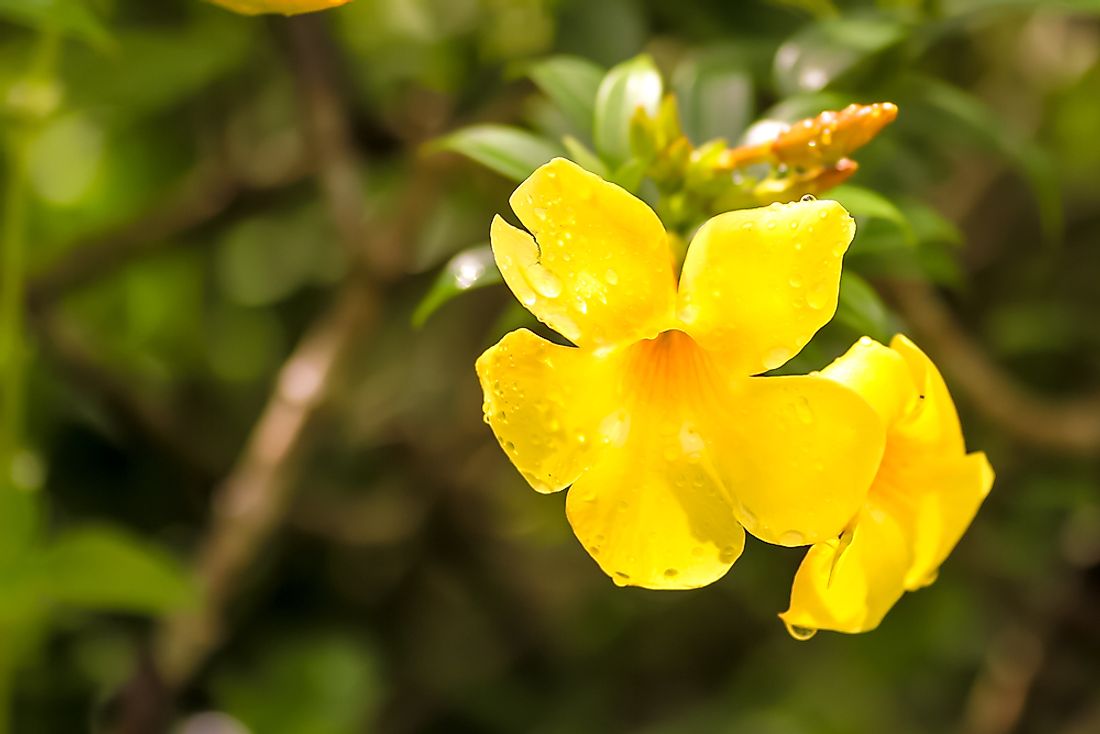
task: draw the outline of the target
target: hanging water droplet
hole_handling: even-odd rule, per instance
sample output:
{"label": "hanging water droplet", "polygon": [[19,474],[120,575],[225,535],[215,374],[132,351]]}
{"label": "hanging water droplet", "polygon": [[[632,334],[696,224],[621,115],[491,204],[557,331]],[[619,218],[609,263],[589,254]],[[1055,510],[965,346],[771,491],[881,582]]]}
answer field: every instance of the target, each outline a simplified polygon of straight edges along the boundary
{"label": "hanging water droplet", "polygon": [[800,202],[811,202],[816,201],[816,197],[812,194],[807,193],[800,198]]}
{"label": "hanging water droplet", "polygon": [[817,631],[815,628],[811,628],[785,623],[789,633],[795,640],[804,641],[811,639],[815,635]]}

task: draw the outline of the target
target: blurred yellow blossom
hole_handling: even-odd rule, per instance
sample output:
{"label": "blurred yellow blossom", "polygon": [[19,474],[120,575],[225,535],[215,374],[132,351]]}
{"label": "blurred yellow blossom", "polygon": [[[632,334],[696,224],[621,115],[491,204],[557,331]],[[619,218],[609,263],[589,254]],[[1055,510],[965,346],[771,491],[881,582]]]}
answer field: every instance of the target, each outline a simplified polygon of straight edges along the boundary
{"label": "blurred yellow blossom", "polygon": [[915,590],[934,581],[939,567],[965,531],[991,487],[994,474],[983,452],[967,454],[954,405],[940,374],[928,358],[907,338],[898,334],[887,347],[865,337],[823,371],[821,376],[846,385],[863,396],[885,423],[887,435],[883,459],[865,503],[842,534],[812,546],[795,576],[789,609],[780,616],[795,637],[807,637],[819,628],[854,633],[874,629],[905,590]]}
{"label": "blurred yellow blossom", "polygon": [[863,502],[882,453],[884,430],[872,408],[848,387],[819,376],[752,377],[786,363],[831,318],[836,308],[841,260],[854,234],[854,221],[837,202],[814,200],[725,213],[708,220],[693,237],[678,279],[666,232],[655,213],[639,199],[562,158],[539,167],[513,194],[509,202],[528,233],[495,217],[490,234],[497,265],[511,290],[535,316],[577,346],[560,346],[523,329],[510,333],[478,359],[477,370],[485,394],[485,417],[510,459],[537,491],[556,492],[572,485],[565,508],[575,534],[604,571],[618,584],[658,588],[692,588],[711,583],[727,571],[743,550],[745,529],[767,542],[795,546],[835,538]]}
{"label": "blurred yellow blossom", "polygon": [[248,15],[271,14],[293,15],[323,10],[346,4],[352,0],[207,0],[236,12]]}

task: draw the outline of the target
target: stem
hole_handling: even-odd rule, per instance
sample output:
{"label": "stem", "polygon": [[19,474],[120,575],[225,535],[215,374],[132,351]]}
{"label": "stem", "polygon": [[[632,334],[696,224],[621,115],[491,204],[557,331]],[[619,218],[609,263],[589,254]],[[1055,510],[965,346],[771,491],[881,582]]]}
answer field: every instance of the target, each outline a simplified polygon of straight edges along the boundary
{"label": "stem", "polygon": [[0,232],[0,469],[3,473],[0,483],[0,489],[11,485],[12,463],[21,443],[23,427],[24,347],[24,298],[26,187],[27,180],[26,139],[21,130],[8,138],[6,149],[9,166],[9,174],[4,193],[2,234]]}

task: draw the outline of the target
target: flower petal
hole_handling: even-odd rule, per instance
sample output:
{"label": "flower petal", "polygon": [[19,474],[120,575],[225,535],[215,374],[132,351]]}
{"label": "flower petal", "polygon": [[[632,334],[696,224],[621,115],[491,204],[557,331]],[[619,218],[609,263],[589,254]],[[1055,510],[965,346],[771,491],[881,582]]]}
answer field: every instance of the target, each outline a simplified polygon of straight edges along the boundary
{"label": "flower petal", "polygon": [[599,347],[652,337],[672,324],[675,299],[675,280],[671,253],[663,227],[656,215],[641,199],[560,157],[540,167],[514,191],[509,203],[531,235],[496,217],[491,228],[491,241],[498,265],[507,284],[536,317],[578,345]]}
{"label": "flower petal", "polygon": [[[744,547],[744,531],[735,520],[721,488],[705,462],[686,454],[681,447],[669,445],[665,451],[656,443],[645,446],[632,442],[612,450],[578,480],[567,495],[567,515],[577,537],[606,574],[618,584],[655,589],[686,589],[702,587],[722,577],[739,557]],[[640,427],[650,439],[655,425]]]}
{"label": "flower petal", "polygon": [[853,391],[817,376],[751,377],[733,393],[730,408],[715,407],[706,433],[722,437],[716,452],[733,498],[736,517],[750,533],[769,543],[790,546],[810,544],[838,536],[864,502],[883,453],[884,426],[874,411]]}
{"label": "flower petal", "polygon": [[864,336],[846,352],[820,372],[821,376],[838,382],[854,390],[874,408],[886,426],[892,426],[915,407],[918,395],[909,364],[898,352]]}
{"label": "flower petal", "polygon": [[591,463],[601,444],[596,434],[604,415],[614,410],[611,402],[616,394],[618,372],[614,355],[597,356],[587,351],[553,344],[522,328],[508,334],[477,359],[476,367],[485,397],[485,417],[505,452],[534,489],[541,492],[555,492],[570,486]]}
{"label": "flower petal", "polygon": [[920,405],[904,422],[896,427],[898,431],[904,433],[909,440],[927,445],[930,450],[961,454],[965,449],[960,423],[952,399],[941,375],[933,363],[913,342],[899,333],[892,340],[890,345],[908,364],[915,386],[919,393]]}
{"label": "flower petal", "polygon": [[926,486],[912,490],[918,498],[912,531],[914,560],[905,580],[906,589],[914,590],[934,582],[940,567],[970,525],[993,483],[994,473],[984,453],[976,452],[954,461],[945,461],[930,466],[928,470],[910,478],[910,482],[926,482]]}
{"label": "flower petal", "polygon": [[756,374],[781,366],[804,347],[817,330],[831,319],[836,309],[842,257],[854,235],[855,225],[847,211],[835,201],[807,201],[724,213],[702,225],[689,247],[679,284],[678,312],[685,328],[704,348],[723,355],[743,374]]}
{"label": "flower petal", "polygon": [[839,538],[815,544],[807,553],[795,575],[789,609],[780,615],[793,636],[804,638],[819,628],[850,633],[864,632],[875,628],[904,591],[904,580],[911,558],[904,531],[892,514],[871,501],[867,504],[849,531]]}

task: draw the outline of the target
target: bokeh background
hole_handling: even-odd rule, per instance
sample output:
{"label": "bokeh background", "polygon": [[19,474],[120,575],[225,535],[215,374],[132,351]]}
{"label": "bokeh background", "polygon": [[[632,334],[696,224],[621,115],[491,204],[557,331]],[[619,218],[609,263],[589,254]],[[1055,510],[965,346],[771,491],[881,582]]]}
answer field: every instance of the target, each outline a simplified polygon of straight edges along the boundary
{"label": "bokeh background", "polygon": [[[338,10],[295,18],[243,18],[197,0],[0,0],[0,90],[5,101],[5,273],[19,273],[11,250],[22,240],[26,278],[2,281],[26,306],[0,327],[24,335],[24,371],[6,398],[21,397],[26,418],[17,435],[0,514],[0,713],[16,733],[177,731],[187,734],[513,733],[767,734],[1100,732],[1100,2],[1003,0],[745,0],[357,0]],[[686,129],[698,143],[719,135],[735,142],[756,119],[791,120],[853,102],[895,101],[899,119],[856,156],[862,167],[851,182],[883,198],[864,202],[847,267],[872,287],[850,289],[839,314],[792,367],[820,368],[860,335],[906,330],[942,368],[959,404],[970,449],[986,450],[999,475],[991,496],[933,587],[905,596],[876,632],[793,641],[778,620],[802,551],[751,542],[729,576],[702,591],[667,593],[615,588],[572,537],[559,496],[532,493],[483,425],[474,358],[527,317],[500,284],[458,293],[448,258],[486,241],[491,215],[506,211],[512,181],[430,141],[471,123],[512,124],[554,139],[570,129],[527,77],[533,61],[568,53],[606,67],[648,52],[680,95]],[[428,316],[421,303],[434,286],[438,308]]]}

